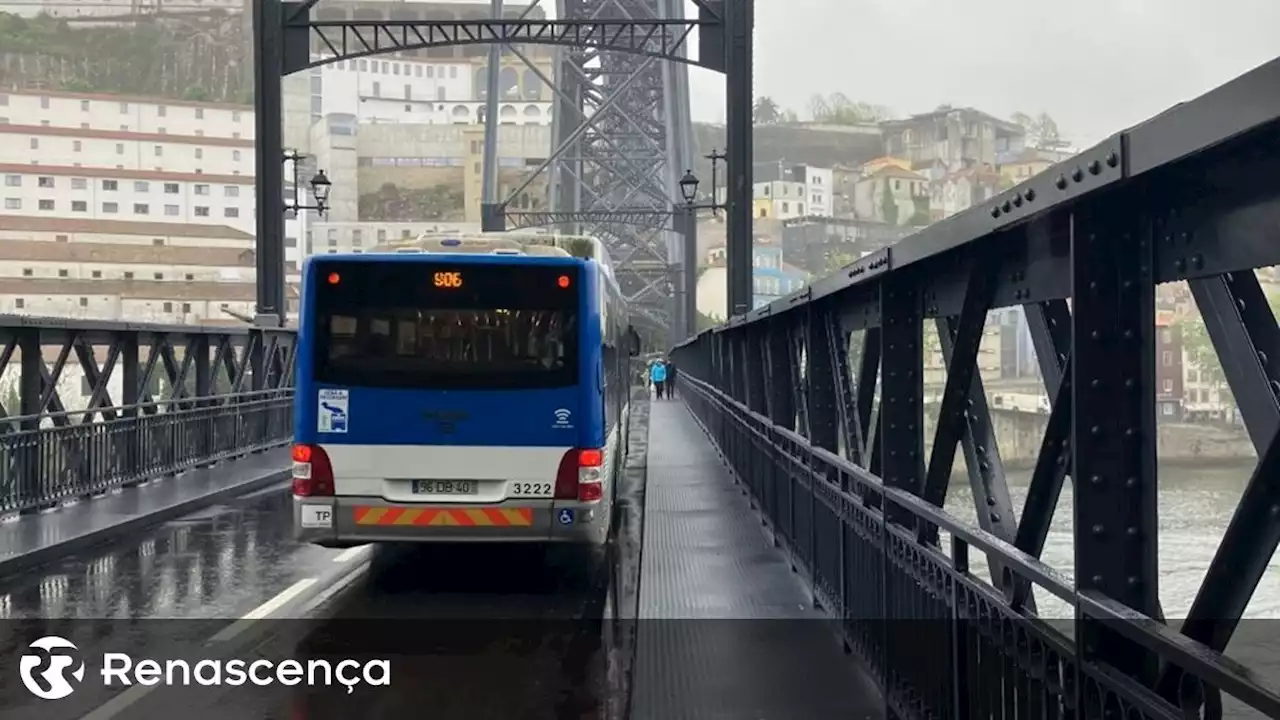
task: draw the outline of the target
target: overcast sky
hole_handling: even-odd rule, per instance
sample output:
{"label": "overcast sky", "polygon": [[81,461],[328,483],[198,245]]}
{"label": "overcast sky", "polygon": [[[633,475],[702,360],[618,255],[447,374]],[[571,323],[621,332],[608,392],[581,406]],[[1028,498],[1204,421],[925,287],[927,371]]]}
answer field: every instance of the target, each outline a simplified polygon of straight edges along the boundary
{"label": "overcast sky", "polygon": [[[932,110],[940,104],[971,106],[1005,118],[1016,111],[1047,112],[1056,119],[1065,138],[1082,147],[1204,92],[1280,54],[1280,0],[953,0],[756,0],[755,95],[767,95],[805,117],[812,94],[841,92],[854,100],[883,105],[902,115]],[[697,121],[723,122],[723,76],[696,67],[690,71],[692,112]]]}

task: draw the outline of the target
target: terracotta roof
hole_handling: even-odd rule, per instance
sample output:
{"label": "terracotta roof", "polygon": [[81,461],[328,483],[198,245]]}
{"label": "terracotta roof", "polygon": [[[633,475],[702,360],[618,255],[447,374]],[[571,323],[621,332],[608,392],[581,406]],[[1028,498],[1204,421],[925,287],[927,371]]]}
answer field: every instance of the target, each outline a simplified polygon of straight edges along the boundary
{"label": "terracotta roof", "polygon": [[37,125],[0,124],[0,133],[45,136],[108,139],[131,141],[169,143],[177,143],[244,148],[252,148],[255,142],[251,139],[135,132],[129,131],[47,126]]}
{"label": "terracotta roof", "polygon": [[153,281],[149,280],[79,280],[56,278],[21,278],[0,278],[0,294],[22,296],[59,296],[66,295],[89,296],[118,296],[130,299],[149,299],[175,301],[251,301],[256,299],[256,282]]}
{"label": "terracotta roof", "polygon": [[0,214],[0,231],[13,231],[134,235],[153,237],[184,237],[220,239],[253,240],[252,235],[225,225],[205,225],[190,223],[145,222],[16,216]]}
{"label": "terracotta roof", "polygon": [[253,106],[227,103],[217,103],[176,100],[162,97],[133,95],[121,95],[97,93],[86,93],[52,90],[5,90],[0,94],[58,98],[98,101],[106,101],[119,103],[124,102],[179,107],[199,107],[211,109],[222,109],[245,112],[253,112]]}
{"label": "terracotta roof", "polygon": [[229,184],[254,185],[254,175],[234,175],[138,170],[98,167],[66,166],[0,163],[0,174],[22,174],[54,176],[85,177],[151,181],[156,182],[205,182],[211,184]]}
{"label": "terracotta roof", "polygon": [[6,240],[0,239],[0,261],[22,261],[83,262],[113,264],[147,264],[222,267],[255,267],[255,255],[253,250],[236,248],[168,246],[87,242],[61,242]]}
{"label": "terracotta roof", "polygon": [[889,177],[916,180],[926,180],[926,177],[918,173],[904,169],[895,165],[889,165],[876,170],[867,177],[872,178]]}

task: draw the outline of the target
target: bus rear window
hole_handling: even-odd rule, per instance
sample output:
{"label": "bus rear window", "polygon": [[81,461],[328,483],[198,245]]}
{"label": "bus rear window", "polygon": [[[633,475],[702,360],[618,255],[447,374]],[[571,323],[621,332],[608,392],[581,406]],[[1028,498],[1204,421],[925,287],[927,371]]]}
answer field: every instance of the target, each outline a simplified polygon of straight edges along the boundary
{"label": "bus rear window", "polygon": [[578,268],[558,266],[468,264],[450,265],[422,262],[353,262],[317,264],[311,318],[314,335],[313,377],[316,382],[350,386],[481,389],[528,389],[570,386],[578,381]]}

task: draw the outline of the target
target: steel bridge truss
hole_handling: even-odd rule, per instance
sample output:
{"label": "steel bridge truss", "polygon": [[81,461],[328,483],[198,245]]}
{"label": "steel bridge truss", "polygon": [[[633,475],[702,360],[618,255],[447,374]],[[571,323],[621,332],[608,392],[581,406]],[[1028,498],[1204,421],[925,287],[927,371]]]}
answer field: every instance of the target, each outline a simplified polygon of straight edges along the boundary
{"label": "steel bridge truss", "polygon": [[0,409],[0,513],[38,509],[59,502],[283,442],[289,430],[295,344],[293,330],[172,326],[12,316],[0,320],[0,367],[5,369]]}
{"label": "steel bridge truss", "polygon": [[[544,171],[548,171],[549,205],[560,231],[596,234],[607,242],[624,292],[649,322],[667,326],[671,307],[671,273],[654,273],[653,265],[667,266],[671,251],[679,246],[669,221],[679,179],[692,162],[694,148],[685,63],[723,69],[721,0],[697,0],[699,18],[685,20],[682,0],[557,0],[556,20],[525,20],[539,0],[526,6],[521,18],[459,21],[403,20],[311,20],[310,11],[319,0],[283,4],[283,75],[339,60],[414,49],[455,45],[500,43],[533,71],[554,94],[553,135],[555,146],[546,160],[500,203],[501,213]],[[549,78],[516,47],[529,44],[562,45],[556,78]],[[700,48],[711,50],[705,59],[691,60],[687,48],[693,29],[700,30]],[[328,51],[319,61],[311,55],[316,46]],[[621,207],[629,211],[622,222],[615,216]]]}
{"label": "steel bridge truss", "polygon": [[[1254,270],[1280,262],[1280,62],[1276,60],[1206,95],[1116,136],[963,214],[950,218],[786,297],[688,341],[673,353],[688,385],[681,393],[813,588],[815,600],[839,619],[845,643],[880,678],[891,717],[1222,717],[1224,705],[1251,706],[1263,716],[1280,717],[1280,687],[1221,656],[1280,542],[1280,441],[1280,330]],[[1159,597],[1157,477],[1156,285],[1187,280],[1259,458],[1185,622],[1177,630],[1166,624]],[[1011,500],[977,361],[988,310],[1020,305],[1027,317],[1051,410],[1024,506],[1018,512]],[[1074,495],[1074,581],[1039,559],[1067,475]],[[932,448],[924,443],[923,334],[936,334],[947,367]],[[942,511],[957,450],[963,453],[979,525],[977,529]],[[1036,614],[1036,598],[1058,597],[1076,610],[1072,634]],[[972,572],[970,551],[986,554],[991,582]]]}

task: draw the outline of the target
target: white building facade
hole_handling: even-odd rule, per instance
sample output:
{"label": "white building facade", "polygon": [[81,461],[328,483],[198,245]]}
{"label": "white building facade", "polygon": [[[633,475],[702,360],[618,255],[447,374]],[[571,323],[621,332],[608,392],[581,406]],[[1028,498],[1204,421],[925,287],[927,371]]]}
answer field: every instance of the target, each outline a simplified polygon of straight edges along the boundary
{"label": "white building facade", "polygon": [[[245,233],[254,233],[254,117],[251,106],[177,101],[164,99],[48,91],[0,92],[0,209],[1,213],[29,217],[186,223],[227,227]],[[296,249],[304,227],[301,219],[287,219],[285,225],[287,262],[301,260]]]}
{"label": "white building facade", "polygon": [[[367,123],[473,124],[481,121],[487,87],[484,67],[461,61],[426,61],[376,57],[337,61],[313,69],[311,76],[312,115],[349,114]],[[552,111],[551,92],[535,72],[526,68],[522,77],[513,67],[500,70],[499,121],[505,124],[550,124]]]}
{"label": "white building facade", "polygon": [[804,166],[804,172],[807,200],[807,217],[833,217],[833,171],[829,168],[823,168],[812,166]]}

